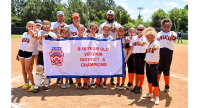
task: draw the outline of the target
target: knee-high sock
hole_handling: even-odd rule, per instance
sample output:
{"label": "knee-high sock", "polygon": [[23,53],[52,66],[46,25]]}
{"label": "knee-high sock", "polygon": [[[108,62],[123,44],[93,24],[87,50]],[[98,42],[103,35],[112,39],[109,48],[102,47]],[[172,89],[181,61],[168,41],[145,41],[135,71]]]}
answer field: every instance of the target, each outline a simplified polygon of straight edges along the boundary
{"label": "knee-high sock", "polygon": [[153,91],[152,89],[153,89],[152,83],[148,83],[149,91],[152,95]]}
{"label": "knee-high sock", "polygon": [[104,78],[104,82],[106,85],[107,78]]}
{"label": "knee-high sock", "polygon": [[100,78],[96,78],[96,84],[99,85],[100,85]]}
{"label": "knee-high sock", "polygon": [[132,79],[131,81],[132,77],[132,73],[128,73],[129,82],[132,83]]}
{"label": "knee-high sock", "polygon": [[157,97],[159,96],[159,87],[157,86],[155,87],[154,88],[156,98]]}
{"label": "knee-high sock", "polygon": [[144,80],[144,74],[143,74],[141,75],[140,76],[140,83],[139,87],[142,87]]}
{"label": "knee-high sock", "polygon": [[84,83],[86,83],[87,85],[88,79],[89,78],[83,78]]}
{"label": "knee-high sock", "polygon": [[132,86],[134,83],[135,73],[130,73],[132,74],[131,80]]}
{"label": "knee-high sock", "polygon": [[81,78],[77,78],[77,82],[80,83],[81,83]]}
{"label": "knee-high sock", "polygon": [[170,86],[169,85],[170,76],[164,76],[165,84],[166,85]]}
{"label": "knee-high sock", "polygon": [[139,87],[140,75],[138,74],[136,74],[136,86]]}
{"label": "knee-high sock", "polygon": [[117,82],[120,86],[120,77],[117,77]]}

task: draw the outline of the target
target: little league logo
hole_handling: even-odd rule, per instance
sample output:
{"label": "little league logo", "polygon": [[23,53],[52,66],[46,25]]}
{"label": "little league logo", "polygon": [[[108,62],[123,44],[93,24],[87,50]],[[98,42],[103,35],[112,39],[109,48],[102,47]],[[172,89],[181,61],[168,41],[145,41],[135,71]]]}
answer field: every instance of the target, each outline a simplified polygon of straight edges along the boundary
{"label": "little league logo", "polygon": [[50,58],[51,60],[51,64],[54,65],[58,66],[62,66],[64,54],[62,51],[62,47],[52,47],[51,52],[49,52]]}

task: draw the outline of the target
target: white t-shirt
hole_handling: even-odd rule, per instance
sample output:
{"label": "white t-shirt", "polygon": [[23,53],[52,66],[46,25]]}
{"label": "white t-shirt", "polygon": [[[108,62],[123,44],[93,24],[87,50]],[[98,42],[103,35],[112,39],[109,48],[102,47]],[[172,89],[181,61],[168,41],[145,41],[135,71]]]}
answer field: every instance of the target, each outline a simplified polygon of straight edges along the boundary
{"label": "white t-shirt", "polygon": [[[133,46],[133,51],[131,52],[135,54],[136,53],[146,53],[147,44],[148,42],[145,36],[143,36],[139,38],[138,37],[138,35],[134,36],[133,36],[132,40],[130,42],[129,46]],[[138,43],[138,38],[141,43],[142,42],[146,42],[147,43],[142,46],[137,44]]]}
{"label": "white t-shirt", "polygon": [[[70,35],[74,35],[73,36],[77,35],[77,28],[73,25],[75,24],[71,24],[67,27],[70,29]],[[85,29],[85,33],[87,31],[86,27]]]}
{"label": "white t-shirt", "polygon": [[[160,46],[158,41],[156,40],[155,39],[152,43],[148,43],[148,48],[147,46],[146,52],[145,61],[152,62],[158,62],[159,60],[159,56]],[[153,46],[156,45],[157,45],[157,50],[155,51],[153,50]]]}
{"label": "white t-shirt", "polygon": [[115,27],[118,29],[122,26],[118,23],[114,21],[114,23],[108,23],[107,21],[103,23],[99,26],[99,31],[98,32],[99,34],[103,34],[103,28],[105,24],[107,24],[111,26],[111,31],[109,31],[109,35],[110,35],[114,38],[116,38],[117,34],[116,30],[114,33],[113,31],[113,27],[115,23]]}
{"label": "white t-shirt", "polygon": [[127,54],[127,52],[124,46],[126,42],[125,43],[125,38],[122,38],[123,50],[124,58],[126,58]]}
{"label": "white t-shirt", "polygon": [[[49,29],[56,29],[59,25],[60,24],[56,21],[57,22],[52,22],[51,24],[51,28]],[[65,26],[63,27],[67,27],[69,26],[65,23],[64,22]],[[60,34],[58,30],[56,33],[56,35]]]}
{"label": "white t-shirt", "polygon": [[171,35],[172,32],[173,32],[173,35],[177,38],[177,34],[173,31],[172,31],[170,31],[166,33],[162,31],[160,32],[158,32],[156,36],[156,38],[159,42],[160,44],[160,48],[169,48],[170,50],[174,50],[174,44],[176,40],[176,39],[174,40],[172,40]]}
{"label": "white t-shirt", "polygon": [[78,36],[80,35],[76,35],[72,37],[76,37],[83,38],[88,36],[84,35],[83,37]]}
{"label": "white t-shirt", "polygon": [[19,49],[23,51],[32,52],[33,52],[34,48],[34,42],[37,40],[33,38],[28,32],[24,32],[22,36],[22,41],[21,41]]}
{"label": "white t-shirt", "polygon": [[103,35],[104,34],[100,34],[96,37],[99,39],[105,39],[110,40],[114,38],[110,35],[109,36],[105,38]]}

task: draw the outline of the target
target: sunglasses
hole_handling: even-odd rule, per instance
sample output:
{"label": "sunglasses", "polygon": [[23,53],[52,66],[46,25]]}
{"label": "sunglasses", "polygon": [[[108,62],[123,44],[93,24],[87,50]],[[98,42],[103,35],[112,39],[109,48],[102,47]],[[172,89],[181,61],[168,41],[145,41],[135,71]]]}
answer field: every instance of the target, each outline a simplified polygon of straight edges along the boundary
{"label": "sunglasses", "polygon": [[43,25],[43,27],[50,27],[50,25]]}
{"label": "sunglasses", "polygon": [[143,31],[143,29],[137,29],[137,31]]}

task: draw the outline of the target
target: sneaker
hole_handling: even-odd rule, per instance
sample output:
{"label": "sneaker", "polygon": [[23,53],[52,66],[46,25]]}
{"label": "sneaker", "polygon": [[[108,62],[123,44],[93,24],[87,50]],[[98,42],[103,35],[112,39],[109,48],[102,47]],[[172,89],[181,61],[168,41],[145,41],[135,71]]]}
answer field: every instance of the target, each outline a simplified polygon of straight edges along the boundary
{"label": "sneaker", "polygon": [[33,92],[34,90],[34,85],[32,85],[29,90],[29,92]]}
{"label": "sneaker", "polygon": [[115,89],[119,89],[119,83],[117,83],[115,87]]}
{"label": "sneaker", "polygon": [[169,92],[169,87],[170,86],[166,85],[164,90],[165,92]]}
{"label": "sneaker", "polygon": [[61,88],[64,89],[66,89],[67,88],[65,84],[61,84]]}
{"label": "sneaker", "polygon": [[152,95],[149,91],[146,95],[143,95],[144,98],[152,98],[153,97],[153,93]]}
{"label": "sneaker", "polygon": [[137,93],[141,93],[142,89],[141,87],[138,87],[135,92],[137,95]]}
{"label": "sneaker", "polygon": [[77,88],[81,90],[82,88],[82,84],[80,83],[78,83]]}
{"label": "sneaker", "polygon": [[113,85],[115,85],[113,77],[111,77],[110,83]]}
{"label": "sneaker", "polygon": [[34,93],[38,93],[40,91],[40,87],[36,87],[34,86],[33,94]]}
{"label": "sneaker", "polygon": [[155,97],[155,104],[158,105],[159,103],[159,97]]}
{"label": "sneaker", "polygon": [[95,88],[100,88],[100,83],[99,86],[96,82],[95,84]]}
{"label": "sneaker", "polygon": [[135,87],[129,91],[134,92],[137,90],[137,86],[133,86]]}
{"label": "sneaker", "polygon": [[69,84],[73,84],[73,82],[72,78],[69,78]]}
{"label": "sneaker", "polygon": [[87,83],[84,83],[84,84],[83,88],[87,90],[88,89],[90,88],[88,87]]}
{"label": "sneaker", "polygon": [[105,83],[103,83],[103,88],[106,89],[107,87]]}
{"label": "sneaker", "polygon": [[92,85],[89,87],[94,88],[97,86],[95,84],[90,84]]}
{"label": "sneaker", "polygon": [[65,84],[68,89],[70,87],[69,83],[67,83]]}
{"label": "sneaker", "polygon": [[124,90],[124,85],[122,83],[119,89],[120,90]]}
{"label": "sneaker", "polygon": [[45,86],[44,84],[43,88],[44,90],[48,90],[49,88],[49,86]]}
{"label": "sneaker", "polygon": [[22,87],[22,89],[25,89],[23,90],[27,89],[29,85],[28,84],[24,84]]}
{"label": "sneaker", "polygon": [[132,83],[128,82],[127,86],[126,84],[126,89],[128,90],[133,86]]}

